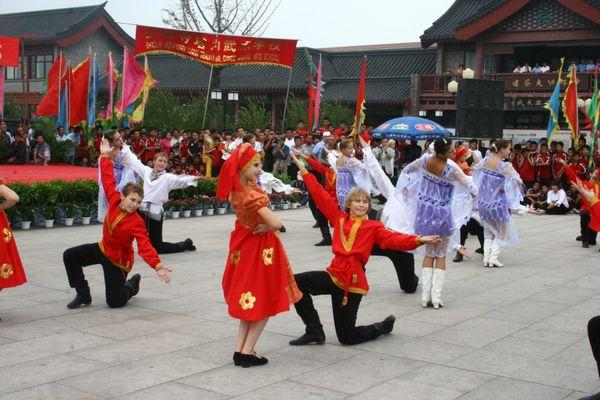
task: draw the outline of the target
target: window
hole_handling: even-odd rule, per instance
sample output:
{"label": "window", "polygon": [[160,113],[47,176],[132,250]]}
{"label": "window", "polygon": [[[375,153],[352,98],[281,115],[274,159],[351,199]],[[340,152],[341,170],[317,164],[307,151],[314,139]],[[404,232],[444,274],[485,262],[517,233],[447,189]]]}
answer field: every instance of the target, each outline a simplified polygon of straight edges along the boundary
{"label": "window", "polygon": [[21,78],[22,57],[19,57],[19,65],[16,67],[6,67],[6,71],[5,76],[6,80],[20,80]]}
{"label": "window", "polygon": [[466,51],[464,55],[464,61],[465,69],[468,68],[475,70],[476,58],[476,52],[474,51]]}
{"label": "window", "polygon": [[31,69],[29,77],[31,79],[43,79],[47,78],[48,73],[53,63],[53,55],[37,55],[30,57],[30,63]]}

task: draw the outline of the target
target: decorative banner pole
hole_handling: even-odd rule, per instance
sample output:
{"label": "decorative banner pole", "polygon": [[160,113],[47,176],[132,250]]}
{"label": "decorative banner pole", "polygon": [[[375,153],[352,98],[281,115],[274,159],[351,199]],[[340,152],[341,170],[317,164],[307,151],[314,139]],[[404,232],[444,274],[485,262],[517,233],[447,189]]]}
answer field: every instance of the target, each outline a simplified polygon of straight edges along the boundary
{"label": "decorative banner pole", "polygon": [[285,129],[285,119],[287,110],[288,100],[290,90],[292,75],[293,68],[289,68],[289,75],[286,93],[285,99],[284,108],[282,119],[282,122],[281,133],[283,133]]}
{"label": "decorative banner pole", "polygon": [[205,123],[207,112],[211,89],[211,85],[213,73],[213,65],[211,65],[209,78],[207,90],[206,97],[204,112],[202,124],[202,129],[206,128],[205,127]]}

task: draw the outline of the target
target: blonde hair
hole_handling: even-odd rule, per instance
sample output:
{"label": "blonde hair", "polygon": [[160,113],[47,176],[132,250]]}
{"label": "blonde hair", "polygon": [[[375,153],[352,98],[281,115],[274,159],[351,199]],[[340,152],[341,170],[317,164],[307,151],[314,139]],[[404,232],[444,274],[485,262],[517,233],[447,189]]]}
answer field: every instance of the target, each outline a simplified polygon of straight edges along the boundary
{"label": "blonde hair", "polygon": [[354,143],[353,140],[349,139],[342,139],[339,144],[339,149],[341,150],[349,147],[353,148],[354,147]]}
{"label": "blonde hair", "polygon": [[348,212],[350,208],[351,202],[356,200],[360,198],[364,198],[367,199],[369,211],[372,205],[371,200],[370,194],[366,190],[359,187],[354,187],[348,194],[345,199],[344,206],[344,210]]}
{"label": "blonde hair", "polygon": [[159,152],[155,154],[153,158],[153,161],[155,161],[159,158],[164,158],[167,162],[169,161],[169,157],[166,153],[162,152]]}

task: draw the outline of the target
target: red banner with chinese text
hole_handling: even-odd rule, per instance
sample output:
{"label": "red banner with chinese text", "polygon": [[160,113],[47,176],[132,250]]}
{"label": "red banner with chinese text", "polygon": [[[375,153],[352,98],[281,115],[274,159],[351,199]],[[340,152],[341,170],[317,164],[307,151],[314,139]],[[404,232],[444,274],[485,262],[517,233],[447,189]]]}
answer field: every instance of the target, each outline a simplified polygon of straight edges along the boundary
{"label": "red banner with chinese text", "polygon": [[0,66],[11,66],[16,67],[19,63],[19,39],[5,36],[0,36]]}
{"label": "red banner with chinese text", "polygon": [[135,56],[154,53],[169,53],[191,58],[209,65],[218,66],[253,64],[262,64],[277,65],[289,68],[293,67],[297,40],[260,38],[214,34],[151,27],[138,25],[136,29]]}

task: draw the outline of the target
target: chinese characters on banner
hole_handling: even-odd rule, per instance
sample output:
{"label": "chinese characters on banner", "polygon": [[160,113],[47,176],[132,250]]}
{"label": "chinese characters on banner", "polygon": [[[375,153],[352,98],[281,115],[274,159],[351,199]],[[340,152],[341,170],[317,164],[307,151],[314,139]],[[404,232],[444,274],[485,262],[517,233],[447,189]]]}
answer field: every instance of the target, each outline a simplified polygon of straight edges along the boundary
{"label": "chinese characters on banner", "polygon": [[[505,91],[514,92],[551,92],[554,88],[557,82],[557,76],[554,74],[542,74],[538,75],[534,74],[527,74],[521,75],[508,74],[504,75],[497,75],[492,79],[505,81]],[[591,74],[582,74],[578,76],[577,82],[579,91],[584,92],[593,91],[593,79]],[[566,86],[565,78],[563,75],[563,81],[561,85],[564,89]]]}
{"label": "chinese characters on banner", "polygon": [[135,56],[152,53],[170,53],[194,59],[212,66],[221,66],[245,64],[264,64],[277,65],[289,68],[293,67],[297,40],[259,38],[212,34],[200,32],[193,32],[142,26],[137,26],[136,31]]}

